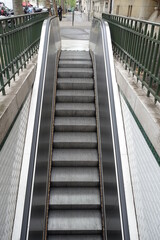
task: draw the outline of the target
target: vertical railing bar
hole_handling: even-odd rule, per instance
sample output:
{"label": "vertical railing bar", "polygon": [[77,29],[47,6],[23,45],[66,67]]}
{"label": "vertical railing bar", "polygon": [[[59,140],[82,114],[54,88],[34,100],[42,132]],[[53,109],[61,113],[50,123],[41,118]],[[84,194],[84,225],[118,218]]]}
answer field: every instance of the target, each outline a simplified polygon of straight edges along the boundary
{"label": "vertical railing bar", "polygon": [[159,47],[159,55],[157,63],[158,63],[155,71],[155,76],[158,77],[158,73],[160,70],[160,45]]}
{"label": "vertical railing bar", "polygon": [[141,31],[142,27],[142,23],[141,22],[139,26],[138,39],[138,44],[137,57],[136,58],[139,64],[140,56],[141,42],[142,40]]}
{"label": "vertical railing bar", "polygon": [[[131,29],[130,34],[130,39],[127,51],[129,52],[130,50],[130,53],[133,57],[133,43],[134,45],[133,38],[133,31],[132,33],[133,25],[133,20],[131,20],[130,27],[130,31]],[[132,60],[130,58],[130,69],[132,65]]]}
{"label": "vertical railing bar", "polygon": [[[38,42],[40,38],[40,33],[43,20],[48,17],[48,13],[37,13],[39,14],[22,15],[10,18],[0,20],[0,85],[1,83],[0,92],[5,95],[5,86],[10,83],[10,79],[15,78],[15,74],[18,73],[20,69],[23,69],[23,66],[26,66],[26,61],[29,61],[35,52],[37,52],[38,46]],[[28,37],[24,36],[25,34],[29,34]],[[35,27],[38,26],[38,29]],[[24,50],[27,49],[27,51]]]}
{"label": "vertical railing bar", "polygon": [[[125,36],[126,40],[125,38],[125,51],[127,51],[128,42],[129,36],[128,38],[129,34],[129,30],[128,32],[126,29],[125,27],[125,34],[126,32]],[[128,62],[128,56],[126,56],[126,68],[127,70]],[[127,19],[127,23],[126,26],[128,30],[129,24],[129,19]]]}
{"label": "vertical railing bar", "polygon": [[136,62],[138,53],[139,47],[139,34],[138,36],[139,30],[139,26],[136,25],[138,25],[136,21],[135,37],[135,45],[134,60],[134,69],[136,76],[138,75],[135,70],[137,69],[137,60]]}
{"label": "vertical railing bar", "polygon": [[147,30],[148,24],[145,24],[144,33],[144,44],[142,53],[142,57],[141,61],[142,65],[144,65],[145,55],[146,49],[147,35]]}
{"label": "vertical railing bar", "polygon": [[[2,43],[4,47],[3,50],[4,48],[4,52],[3,55],[4,53],[4,58],[5,66],[9,65],[8,64],[7,51],[6,40],[6,36],[4,36],[3,40],[2,38]],[[9,71],[8,67],[5,72],[6,72],[8,83],[9,84],[10,84]]]}
{"label": "vertical railing bar", "polygon": [[13,33],[11,33],[10,37],[10,41],[11,47],[10,45],[11,56],[12,62],[11,60],[12,64],[11,62],[12,66],[12,75],[15,81],[15,75],[14,62],[14,53],[13,48],[14,44],[13,37]]}
{"label": "vertical railing bar", "polygon": [[152,59],[153,55],[152,57],[152,52],[154,41],[152,41],[153,39],[154,29],[154,25],[152,25],[151,28],[150,39],[149,46],[150,50],[148,56],[147,69],[151,70],[150,69],[150,67]]}
{"label": "vertical railing bar", "polygon": [[117,58],[118,56],[124,64],[125,68],[130,70],[136,75],[137,79],[141,81],[143,87],[144,85],[147,89],[147,94],[149,97],[150,93],[155,97],[155,102],[160,100],[160,39],[160,23],[151,23],[147,21],[134,19],[121,16],[112,15],[108,14],[102,14],[102,18],[107,19],[110,27],[114,53]]}
{"label": "vertical railing bar", "polygon": [[2,69],[6,68],[5,67],[4,58],[3,43],[3,36],[1,36],[0,41],[0,49],[1,63]]}
{"label": "vertical railing bar", "polygon": [[1,63],[0,65],[0,82],[1,86],[0,90],[1,90],[3,95],[7,94],[5,92],[4,82],[2,72]]}

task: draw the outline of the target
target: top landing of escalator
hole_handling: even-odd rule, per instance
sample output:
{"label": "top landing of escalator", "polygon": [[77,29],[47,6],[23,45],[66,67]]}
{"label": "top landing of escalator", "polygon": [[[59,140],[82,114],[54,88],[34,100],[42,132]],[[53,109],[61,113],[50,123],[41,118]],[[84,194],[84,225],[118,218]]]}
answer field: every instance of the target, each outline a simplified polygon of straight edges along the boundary
{"label": "top landing of escalator", "polygon": [[91,25],[91,21],[88,20],[88,15],[79,11],[75,11],[74,14],[74,23],[72,17],[73,17],[73,13],[71,12],[66,13],[68,14],[63,15],[62,21],[59,21],[60,28],[60,32],[62,43],[62,50],[73,50],[84,51],[82,50],[88,51],[89,49],[89,38]]}
{"label": "top landing of escalator", "polygon": [[[69,12],[63,15],[62,20],[61,22],[60,20],[60,27],[85,27],[90,28],[91,26],[91,22],[92,22],[90,18],[86,13],[79,11],[74,11],[74,15],[73,17],[73,12]],[[74,20],[73,22],[73,18],[74,16]]]}

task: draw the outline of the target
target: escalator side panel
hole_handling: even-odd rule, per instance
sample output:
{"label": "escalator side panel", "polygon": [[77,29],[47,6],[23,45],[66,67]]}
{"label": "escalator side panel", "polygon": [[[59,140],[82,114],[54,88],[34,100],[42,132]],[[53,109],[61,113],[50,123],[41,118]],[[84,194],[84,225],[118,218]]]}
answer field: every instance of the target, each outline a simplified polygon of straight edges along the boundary
{"label": "escalator side panel", "polygon": [[[102,29],[101,22],[95,19],[94,19],[92,23],[92,28],[90,38],[90,48],[94,61],[94,67],[96,71],[97,87],[97,102],[99,110],[98,114],[99,114],[99,143],[100,156],[102,164],[102,176],[103,194],[103,198],[105,222],[104,233],[105,231],[105,239],[111,240],[116,239],[118,240],[123,239],[123,228],[121,225],[120,204],[118,190],[119,189],[118,182],[116,174],[115,161],[117,154],[115,147],[114,130],[112,130],[113,126],[113,113],[111,104],[115,104],[111,100],[110,96],[109,87],[109,81],[112,81],[108,68],[109,68],[109,64],[106,59],[106,54],[104,50],[104,38]],[[129,235],[128,233],[125,239],[129,240]]]}
{"label": "escalator side panel", "polygon": [[[55,42],[57,42],[56,36],[58,35],[57,32],[50,30],[49,42],[48,49],[46,49],[48,52],[46,67],[46,72],[45,79],[46,85],[44,91],[42,110],[39,138],[37,157],[36,171],[34,185],[34,190],[33,195],[30,225],[29,235],[29,239],[43,239],[44,237],[45,226],[46,222],[45,221],[47,209],[46,210],[47,205],[49,173],[49,170],[52,157],[51,152],[52,154],[52,147],[53,119],[53,115],[55,103],[55,99],[57,70],[57,50],[54,46]],[[52,22],[53,28],[56,26]],[[45,132],[42,130],[45,129]]]}
{"label": "escalator side panel", "polygon": [[[34,132],[36,128],[38,132],[34,133],[37,136],[33,138],[32,143],[30,162],[35,163],[32,166],[32,171],[29,172],[27,187],[29,189],[26,195],[25,208],[23,219],[23,226],[21,234],[21,239],[31,239],[44,239],[45,233],[46,218],[48,195],[48,190],[49,172],[51,155],[52,141],[52,130],[53,116],[55,96],[56,87],[57,69],[57,63],[58,55],[60,48],[60,35],[58,29],[59,24],[57,18],[51,18],[47,21],[45,31],[45,43],[44,48],[42,51],[42,60],[43,58],[40,75],[39,80],[42,84],[43,88],[38,90],[41,91],[38,102],[36,111],[37,117],[37,122],[34,123]],[[30,223],[29,224],[28,233],[27,230],[27,226],[26,222]],[[29,219],[29,210],[30,212],[30,222]],[[33,187],[33,193],[30,191]],[[35,175],[33,169],[33,168],[35,168]]]}

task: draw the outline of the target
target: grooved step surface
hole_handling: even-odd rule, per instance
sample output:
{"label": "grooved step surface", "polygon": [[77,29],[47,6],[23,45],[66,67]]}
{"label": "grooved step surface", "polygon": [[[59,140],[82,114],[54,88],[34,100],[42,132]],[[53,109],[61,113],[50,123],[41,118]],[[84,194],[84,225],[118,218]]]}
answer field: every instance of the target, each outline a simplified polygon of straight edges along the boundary
{"label": "grooved step surface", "polygon": [[54,166],[97,166],[98,164],[98,154],[96,149],[54,149],[53,152],[53,160],[52,162]]}
{"label": "grooved step surface", "polygon": [[88,117],[92,116],[95,116],[95,105],[92,103],[56,103],[56,116],[83,116],[81,117],[87,116],[85,117],[90,116]]}
{"label": "grooved step surface", "polygon": [[65,78],[63,77],[70,78],[92,78],[93,76],[93,69],[91,68],[83,68],[83,72],[81,68],[59,68],[58,71],[58,77]]}
{"label": "grooved step surface", "polygon": [[76,50],[72,50],[68,51],[69,50],[63,50],[65,51],[61,51],[61,56],[75,55],[79,56],[83,55],[87,56],[85,55],[89,56],[90,56],[90,55],[89,51],[81,51],[77,50],[76,52]]}
{"label": "grooved step surface", "polygon": [[55,149],[56,148],[93,148],[97,147],[97,136],[95,132],[55,132],[54,134],[54,138],[53,140]]}
{"label": "grooved step surface", "polygon": [[66,188],[60,187],[62,188],[53,188],[50,193],[50,208],[59,209],[64,209],[62,208],[69,209],[85,209],[83,208],[89,209],[93,209],[100,208],[100,193],[98,188],[89,188],[85,187],[85,188],[80,187],[74,188],[75,187],[70,188]]}
{"label": "grooved step surface", "polygon": [[62,68],[62,67],[65,68],[91,68],[92,66],[92,62],[88,60],[89,61],[83,60],[84,61],[76,60],[78,61],[74,60],[76,61],[64,60],[60,60],[59,63],[59,67]]}
{"label": "grooved step surface", "polygon": [[51,184],[55,186],[86,186],[84,187],[91,186],[98,186],[99,184],[99,175],[98,168],[96,167],[54,167],[51,174]]}
{"label": "grooved step surface", "polygon": [[59,233],[57,232],[64,233],[96,233],[101,232],[102,228],[101,219],[101,212],[98,210],[50,210],[49,212],[48,227],[48,231],[54,233]]}
{"label": "grooved step surface", "polygon": [[73,54],[63,55],[61,53],[60,60],[75,60],[78,61],[76,60],[84,61],[92,59],[91,58],[88,54],[76,55]]}
{"label": "grooved step surface", "polygon": [[75,102],[75,103],[77,102],[82,103],[84,102],[89,103],[94,102],[94,91],[92,90],[57,90],[56,98],[57,102]]}
{"label": "grooved step surface", "polygon": [[80,90],[92,90],[94,86],[94,83],[92,78],[58,78],[57,87],[58,89],[63,90],[73,90],[71,89],[77,90],[75,89]]}
{"label": "grooved step surface", "polygon": [[100,193],[99,171],[97,143],[97,131],[96,120],[94,84],[92,62],[89,52],[67,51],[62,51],[60,57],[58,72],[57,90],[56,97],[56,105],[54,126],[53,151],[52,166],[50,188],[50,198],[49,207],[48,226],[47,239],[52,240],[102,240],[102,223]]}
{"label": "grooved step surface", "polygon": [[102,236],[100,235],[84,235],[80,234],[82,235],[60,235],[48,236],[48,238],[46,239],[51,240],[102,240]]}
{"label": "grooved step surface", "polygon": [[93,117],[84,117],[86,118],[78,117],[56,117],[55,120],[55,131],[89,131],[96,131],[96,119]]}

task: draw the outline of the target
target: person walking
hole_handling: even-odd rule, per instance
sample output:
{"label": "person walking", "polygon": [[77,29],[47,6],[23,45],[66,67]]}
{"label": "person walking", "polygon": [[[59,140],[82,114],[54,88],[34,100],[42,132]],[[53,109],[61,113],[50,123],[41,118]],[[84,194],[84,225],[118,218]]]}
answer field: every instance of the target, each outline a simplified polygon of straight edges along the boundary
{"label": "person walking", "polygon": [[58,8],[58,10],[59,20],[62,21],[62,14],[63,10],[61,6]]}

